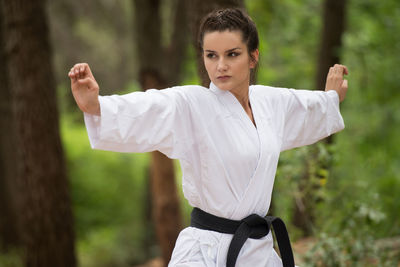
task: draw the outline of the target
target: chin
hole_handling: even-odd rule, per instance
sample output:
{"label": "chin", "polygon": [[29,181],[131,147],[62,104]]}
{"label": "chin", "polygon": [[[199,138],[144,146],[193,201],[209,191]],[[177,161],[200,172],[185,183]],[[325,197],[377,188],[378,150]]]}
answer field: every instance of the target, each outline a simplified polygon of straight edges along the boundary
{"label": "chin", "polygon": [[215,81],[216,82],[212,82],[221,90],[225,91],[229,91],[233,88],[232,87],[231,83],[227,82],[229,83],[225,82],[221,82]]}
{"label": "chin", "polygon": [[220,85],[222,86],[217,85],[218,88],[224,91],[230,91],[232,88],[230,86],[224,85]]}

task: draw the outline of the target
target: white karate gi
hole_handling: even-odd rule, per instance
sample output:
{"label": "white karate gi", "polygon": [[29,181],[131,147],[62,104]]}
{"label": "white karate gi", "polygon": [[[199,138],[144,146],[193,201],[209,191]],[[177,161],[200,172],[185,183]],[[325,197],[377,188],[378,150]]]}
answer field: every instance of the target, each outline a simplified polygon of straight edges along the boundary
{"label": "white karate gi", "polygon": [[[100,96],[101,117],[85,114],[85,121],[92,148],[124,152],[144,152],[158,150],[172,158],[179,159],[183,174],[182,180],[184,196],[190,204],[216,216],[239,220],[253,213],[264,217],[269,209],[274,180],[280,151],[313,143],[344,128],[344,124],[339,109],[339,99],[336,91],[317,91],[297,90],[256,85],[249,87],[249,99],[256,125],[256,128],[234,95],[227,91],[221,90],[211,83],[210,89],[199,86],[182,86],[159,90],[149,90],[145,92],[136,92],[121,96]],[[228,249],[232,235],[189,227],[182,230],[177,240],[169,266],[179,267],[188,266],[225,266]],[[282,266],[282,262],[273,249],[272,233],[261,239],[248,239],[242,247],[235,266],[269,267]]]}

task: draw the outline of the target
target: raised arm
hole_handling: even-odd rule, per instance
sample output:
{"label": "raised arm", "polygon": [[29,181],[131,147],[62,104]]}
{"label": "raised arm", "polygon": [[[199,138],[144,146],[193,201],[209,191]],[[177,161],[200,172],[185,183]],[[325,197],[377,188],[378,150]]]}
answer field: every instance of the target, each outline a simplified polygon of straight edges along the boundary
{"label": "raised arm", "polygon": [[85,122],[92,148],[106,150],[121,152],[148,152],[157,150],[172,158],[181,158],[190,145],[191,140],[190,135],[191,113],[185,98],[184,90],[180,87],[159,90],[152,89],[145,92],[135,92],[124,95],[99,96],[101,112],[101,117],[85,113]]}
{"label": "raised arm", "polygon": [[311,144],[330,135],[343,129],[344,125],[343,119],[340,113],[339,102],[343,101],[345,97],[348,88],[347,81],[343,79],[343,75],[348,74],[348,70],[345,66],[336,64],[330,70],[327,76],[326,88],[325,91],[296,90],[290,89],[283,92],[281,101],[283,102],[284,116],[281,126],[281,141],[282,143],[281,150],[285,150]]}

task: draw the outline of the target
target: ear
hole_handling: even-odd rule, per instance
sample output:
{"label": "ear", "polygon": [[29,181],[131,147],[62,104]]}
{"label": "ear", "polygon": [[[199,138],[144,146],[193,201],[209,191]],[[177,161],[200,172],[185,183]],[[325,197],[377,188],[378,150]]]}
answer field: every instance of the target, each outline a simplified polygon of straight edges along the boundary
{"label": "ear", "polygon": [[251,51],[250,64],[250,69],[252,69],[256,67],[259,59],[259,50],[257,49],[252,52]]}

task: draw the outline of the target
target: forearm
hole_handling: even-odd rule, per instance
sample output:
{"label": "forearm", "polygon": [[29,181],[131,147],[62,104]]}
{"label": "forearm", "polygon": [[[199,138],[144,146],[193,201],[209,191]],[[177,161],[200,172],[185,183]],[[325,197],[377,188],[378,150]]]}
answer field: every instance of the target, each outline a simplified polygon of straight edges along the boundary
{"label": "forearm", "polygon": [[78,100],[76,100],[76,102],[81,111],[88,114],[92,115],[101,116],[101,110],[100,103],[97,96],[93,99],[90,99],[83,103],[78,102]]}

